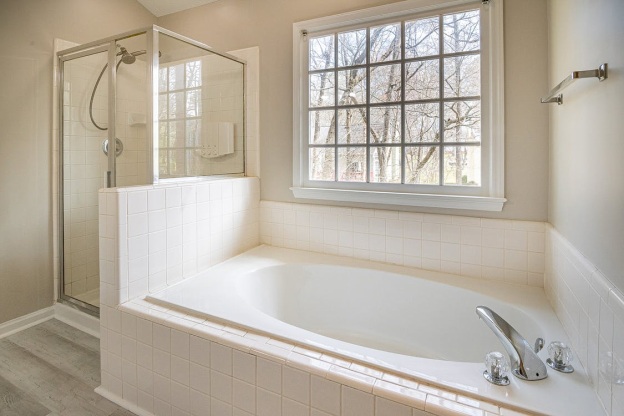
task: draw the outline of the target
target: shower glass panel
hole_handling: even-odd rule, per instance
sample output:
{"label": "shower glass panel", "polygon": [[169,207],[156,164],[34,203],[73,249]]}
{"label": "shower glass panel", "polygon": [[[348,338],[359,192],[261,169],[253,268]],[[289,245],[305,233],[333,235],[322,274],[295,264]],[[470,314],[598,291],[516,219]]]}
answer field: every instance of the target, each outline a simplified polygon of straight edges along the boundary
{"label": "shower glass panel", "polygon": [[216,52],[206,45],[156,26],[152,26],[58,52],[59,118],[60,125],[59,180],[59,216],[60,299],[94,314],[99,313],[100,285],[99,258],[98,189],[107,187],[144,185],[183,177],[232,174],[244,175],[244,136],[245,132],[244,63],[227,54]]}
{"label": "shower glass panel", "polygon": [[159,37],[158,101],[158,162],[156,176],[161,179],[191,176],[238,174],[244,171],[244,67],[242,63],[217,54],[184,41],[161,33]]}

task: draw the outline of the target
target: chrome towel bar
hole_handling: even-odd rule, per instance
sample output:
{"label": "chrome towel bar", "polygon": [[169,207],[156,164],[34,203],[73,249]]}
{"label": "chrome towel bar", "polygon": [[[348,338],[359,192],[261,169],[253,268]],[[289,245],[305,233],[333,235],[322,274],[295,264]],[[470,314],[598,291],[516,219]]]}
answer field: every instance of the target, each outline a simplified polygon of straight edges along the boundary
{"label": "chrome towel bar", "polygon": [[576,71],[573,72],[561,82],[551,90],[549,94],[541,98],[541,103],[552,103],[556,102],[560,106],[563,102],[563,96],[560,92],[574,81],[574,80],[582,78],[597,78],[601,81],[605,80],[608,76],[608,67],[607,63],[603,63],[599,68],[594,70]]}

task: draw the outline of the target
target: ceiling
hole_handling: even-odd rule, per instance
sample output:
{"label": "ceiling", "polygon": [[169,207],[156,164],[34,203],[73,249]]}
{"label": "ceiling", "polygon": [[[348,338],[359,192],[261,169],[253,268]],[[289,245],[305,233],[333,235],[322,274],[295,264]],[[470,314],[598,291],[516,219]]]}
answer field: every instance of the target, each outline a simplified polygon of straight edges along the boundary
{"label": "ceiling", "polygon": [[157,17],[160,17],[165,15],[200,6],[214,2],[219,0],[138,0],[141,4]]}

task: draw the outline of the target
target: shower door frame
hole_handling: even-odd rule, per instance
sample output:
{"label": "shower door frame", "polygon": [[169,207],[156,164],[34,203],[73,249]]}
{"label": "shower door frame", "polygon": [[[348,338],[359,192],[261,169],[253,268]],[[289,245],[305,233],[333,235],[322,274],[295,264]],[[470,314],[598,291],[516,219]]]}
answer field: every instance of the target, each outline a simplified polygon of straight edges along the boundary
{"label": "shower door frame", "polygon": [[[107,68],[116,68],[117,50],[117,41],[141,35],[146,35],[146,55],[147,59],[146,72],[146,132],[147,154],[153,157],[146,157],[147,173],[147,185],[170,179],[159,179],[158,164],[158,148],[156,135],[159,120],[153,115],[158,114],[158,101],[159,33],[166,35],[209,52],[243,64],[243,137],[246,137],[246,62],[230,54],[216,51],[210,46],[156,25],[152,25],[83,44],[57,52],[58,69],[57,73],[58,101],[58,136],[59,140],[58,161],[58,238],[57,242],[59,263],[58,272],[59,289],[58,300],[94,316],[99,316],[100,308],[77,299],[64,293],[64,186],[63,144],[64,140],[64,62],[79,58],[108,51]],[[116,187],[116,105],[117,71],[108,70],[108,157],[107,188]],[[243,140],[243,176],[247,159],[245,153],[246,140]]]}

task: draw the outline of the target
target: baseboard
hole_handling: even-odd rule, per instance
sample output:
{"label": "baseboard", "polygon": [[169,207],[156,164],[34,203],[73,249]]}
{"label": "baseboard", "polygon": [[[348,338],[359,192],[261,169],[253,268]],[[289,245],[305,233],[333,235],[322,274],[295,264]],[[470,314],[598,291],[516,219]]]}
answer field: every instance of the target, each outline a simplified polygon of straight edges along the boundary
{"label": "baseboard", "polygon": [[55,318],[86,333],[95,337],[99,338],[100,334],[100,323],[99,319],[83,312],[75,308],[73,308],[62,303],[57,303],[53,306],[54,310],[54,318]]}
{"label": "baseboard", "polygon": [[55,312],[54,307],[48,307],[14,319],[4,323],[0,324],[0,339],[6,337],[23,330],[48,320],[55,316]]}
{"label": "baseboard", "polygon": [[155,416],[154,414],[149,412],[126,400],[114,394],[107,390],[102,386],[98,386],[94,391],[103,397],[107,399],[125,409],[134,413],[139,416]]}

